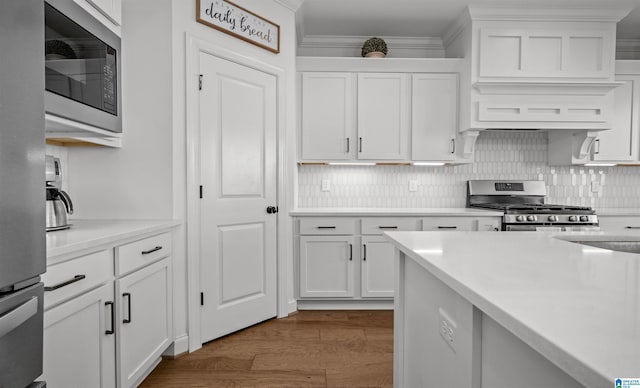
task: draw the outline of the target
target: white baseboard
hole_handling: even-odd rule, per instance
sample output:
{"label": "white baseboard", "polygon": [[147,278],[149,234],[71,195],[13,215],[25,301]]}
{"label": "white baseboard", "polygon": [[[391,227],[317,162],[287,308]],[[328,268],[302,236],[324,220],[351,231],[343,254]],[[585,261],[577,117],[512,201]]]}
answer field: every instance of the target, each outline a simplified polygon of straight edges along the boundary
{"label": "white baseboard", "polygon": [[394,304],[394,300],[328,300],[297,300],[297,306],[298,310],[393,310]]}
{"label": "white baseboard", "polygon": [[287,304],[287,310],[288,314],[290,314],[298,310],[298,304],[296,300],[289,300]]}
{"label": "white baseboard", "polygon": [[167,349],[163,354],[163,356],[174,357],[189,352],[189,339],[188,335],[184,334],[184,335],[177,337],[174,341]]}

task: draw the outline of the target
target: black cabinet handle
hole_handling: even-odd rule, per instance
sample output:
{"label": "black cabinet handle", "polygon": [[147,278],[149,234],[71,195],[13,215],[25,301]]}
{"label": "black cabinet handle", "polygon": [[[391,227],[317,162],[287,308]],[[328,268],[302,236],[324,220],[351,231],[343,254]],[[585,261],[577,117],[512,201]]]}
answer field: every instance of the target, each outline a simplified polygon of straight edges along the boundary
{"label": "black cabinet handle", "polygon": [[151,249],[146,251],[142,251],[141,254],[144,255],[150,254],[157,251],[162,249],[164,247],[160,246],[157,246]]}
{"label": "black cabinet handle", "polygon": [[640,229],[640,226],[626,226],[625,229]]}
{"label": "black cabinet handle", "polygon": [[379,226],[379,229],[398,229],[398,226]]}
{"label": "black cabinet handle", "polygon": [[123,323],[131,323],[131,294],[129,293],[123,293],[122,295],[123,299],[126,298],[128,299],[127,309],[128,311],[128,317],[125,319],[123,319]]}
{"label": "black cabinet handle", "polygon": [[115,321],[114,306],[114,302],[110,301],[106,301],[108,302],[105,302],[105,306],[110,306],[110,314],[111,318],[110,320],[111,324],[111,328],[110,329],[105,331],[106,336],[107,335],[114,335]]}
{"label": "black cabinet handle", "polygon": [[359,137],[359,148],[358,152],[362,152],[362,137]]}
{"label": "black cabinet handle", "polygon": [[352,244],[349,244],[349,260],[352,261],[353,259],[352,250],[352,246],[353,248]]}
{"label": "black cabinet handle", "polygon": [[366,261],[367,252],[367,248],[366,244],[363,244],[363,261]]}
{"label": "black cabinet handle", "polygon": [[346,139],[346,153],[348,154],[350,151],[350,139],[348,136]]}
{"label": "black cabinet handle", "polygon": [[74,278],[55,285],[53,286],[46,286],[44,287],[44,291],[53,291],[77,282],[86,278],[86,275],[82,274],[83,275],[75,275]]}
{"label": "black cabinet handle", "polygon": [[316,228],[321,229],[336,229],[336,226],[319,226]]}
{"label": "black cabinet handle", "polygon": [[441,229],[457,229],[457,226],[439,226],[436,228]]}

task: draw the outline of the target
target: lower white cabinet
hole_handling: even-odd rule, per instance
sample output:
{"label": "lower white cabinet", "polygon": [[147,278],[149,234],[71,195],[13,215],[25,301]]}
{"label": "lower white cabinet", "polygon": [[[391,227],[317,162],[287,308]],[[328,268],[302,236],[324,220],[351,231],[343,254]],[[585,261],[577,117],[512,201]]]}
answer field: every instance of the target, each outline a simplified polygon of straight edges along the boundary
{"label": "lower white cabinet", "polygon": [[45,286],[44,338],[44,372],[42,378],[50,388],[93,387],[107,388],[112,387],[127,388],[139,385],[160,360],[160,356],[172,342],[171,232],[104,247],[99,251],[49,265],[43,279]]}
{"label": "lower white cabinet", "polygon": [[43,375],[48,387],[94,387],[107,388],[116,386],[115,349],[115,333],[114,286],[111,282],[49,310],[44,312],[44,352]]}
{"label": "lower white cabinet", "polygon": [[427,231],[499,231],[501,227],[501,217],[453,217],[439,216],[437,217],[428,217],[423,219],[422,224],[422,230]]}
{"label": "lower white cabinet", "polygon": [[157,362],[162,353],[171,344],[171,320],[170,259],[166,258],[146,267],[116,281],[116,293],[119,304],[117,311],[117,319],[119,328],[117,345],[119,380],[119,387],[129,387],[137,385],[145,377],[145,373]]}
{"label": "lower white cabinet", "polygon": [[362,236],[361,273],[361,296],[364,298],[368,297],[381,298],[390,298],[394,296],[394,262],[395,248],[382,236]]}
{"label": "lower white cabinet", "polygon": [[313,236],[300,236],[300,297],[310,297],[349,298],[354,296],[354,238],[351,234],[347,236],[341,235],[334,236],[317,235]]}
{"label": "lower white cabinet", "polygon": [[603,231],[611,231],[634,230],[640,230],[640,215],[616,216],[610,216],[598,215],[600,229]]}

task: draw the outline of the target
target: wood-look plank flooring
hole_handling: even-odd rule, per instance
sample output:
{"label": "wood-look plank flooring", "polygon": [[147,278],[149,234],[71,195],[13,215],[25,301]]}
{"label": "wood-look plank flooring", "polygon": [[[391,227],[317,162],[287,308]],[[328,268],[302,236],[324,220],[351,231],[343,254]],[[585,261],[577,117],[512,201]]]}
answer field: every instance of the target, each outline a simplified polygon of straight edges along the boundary
{"label": "wood-look plank flooring", "polygon": [[205,344],[202,349],[174,360],[164,359],[140,387],[297,387],[392,387],[393,339],[393,311],[301,311],[284,319],[273,319]]}

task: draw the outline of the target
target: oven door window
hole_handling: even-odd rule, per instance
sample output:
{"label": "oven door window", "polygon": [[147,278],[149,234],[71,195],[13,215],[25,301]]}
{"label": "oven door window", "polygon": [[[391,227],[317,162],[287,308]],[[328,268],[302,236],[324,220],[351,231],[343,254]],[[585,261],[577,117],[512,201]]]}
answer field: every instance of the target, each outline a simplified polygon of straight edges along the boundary
{"label": "oven door window", "polygon": [[48,91],[117,116],[116,71],[116,50],[93,35],[50,5],[45,2],[45,86]]}

